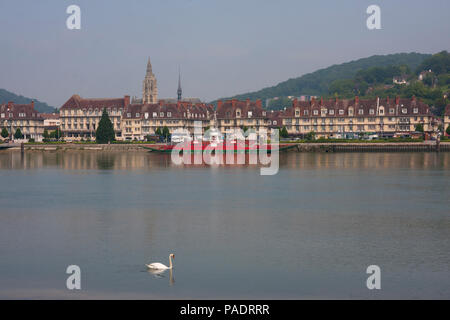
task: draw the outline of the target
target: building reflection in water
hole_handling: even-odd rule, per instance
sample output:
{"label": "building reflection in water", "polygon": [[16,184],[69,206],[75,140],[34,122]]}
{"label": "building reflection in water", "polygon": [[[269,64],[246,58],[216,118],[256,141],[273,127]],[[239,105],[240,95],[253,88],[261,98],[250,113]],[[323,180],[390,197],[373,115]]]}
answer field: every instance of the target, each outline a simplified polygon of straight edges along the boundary
{"label": "building reflection in water", "polygon": [[[108,152],[86,151],[66,151],[26,152],[22,154],[18,151],[0,151],[0,169],[28,169],[51,168],[69,170],[140,170],[159,168],[182,168],[188,166],[203,167],[207,168],[224,166],[231,167],[259,167],[259,165],[248,165],[250,156],[246,155],[245,164],[232,164],[210,165],[203,163],[199,165],[177,165],[172,162],[170,154],[163,154],[144,152]],[[437,167],[447,170],[450,166],[450,153],[421,152],[399,153],[280,153],[280,167],[295,169],[385,169],[403,168],[418,169]]]}

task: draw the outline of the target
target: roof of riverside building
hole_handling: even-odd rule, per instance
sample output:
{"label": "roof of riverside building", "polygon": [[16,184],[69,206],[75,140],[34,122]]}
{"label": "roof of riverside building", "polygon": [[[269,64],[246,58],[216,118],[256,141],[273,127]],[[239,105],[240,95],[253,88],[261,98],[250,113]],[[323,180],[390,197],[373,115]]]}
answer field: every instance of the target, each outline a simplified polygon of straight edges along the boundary
{"label": "roof of riverside building", "polygon": [[13,102],[9,102],[6,104],[0,104],[0,119],[23,120],[43,120],[40,115],[38,111],[34,109],[34,103],[33,101],[29,104],[16,104]]}
{"label": "roof of riverside building", "polygon": [[[223,101],[219,100],[217,104],[217,118],[224,119],[233,119],[237,117],[244,118],[248,118],[250,111],[251,113],[251,118],[263,118],[267,117],[267,113],[262,107],[261,100],[251,101],[248,98],[246,101],[242,101],[235,99]],[[240,113],[238,116],[238,110]]]}
{"label": "roof of riverside building", "polygon": [[71,109],[101,109],[105,108],[109,109],[114,108],[123,108],[127,107],[130,102],[130,96],[125,96],[122,98],[83,98],[76,94],[75,94],[66,101],[60,109],[60,110]]}
{"label": "roof of riverside building", "polygon": [[[325,100],[321,98],[320,100],[313,99],[310,101],[300,101],[294,100],[291,107],[287,108],[282,116],[284,118],[295,117],[295,110],[300,110],[298,117],[321,117],[325,116],[330,117],[343,117],[348,116],[357,117],[361,117],[392,116],[431,115],[429,106],[413,96],[411,99],[398,98],[392,99],[388,98],[360,99],[356,97],[353,99],[331,99]],[[379,111],[380,107],[384,107],[384,113],[380,115]],[[353,115],[349,112],[353,109]]]}

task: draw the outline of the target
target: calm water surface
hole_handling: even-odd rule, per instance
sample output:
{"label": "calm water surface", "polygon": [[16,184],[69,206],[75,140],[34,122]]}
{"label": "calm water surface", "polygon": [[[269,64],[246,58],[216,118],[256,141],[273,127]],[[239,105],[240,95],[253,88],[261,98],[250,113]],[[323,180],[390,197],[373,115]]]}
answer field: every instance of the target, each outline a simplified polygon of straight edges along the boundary
{"label": "calm water surface", "polygon": [[[280,172],[274,176],[260,176],[258,166],[200,166],[178,167],[172,164],[169,156],[149,153],[53,152],[27,153],[0,151],[0,298],[267,298],[271,299],[310,298],[427,298],[450,299],[450,153],[394,153],[284,154],[280,156]],[[82,274],[82,290],[74,293],[66,289],[66,267],[73,264],[80,265]],[[170,252],[176,253],[174,271],[158,277],[147,272],[144,264],[151,262],[167,263]],[[369,291],[366,287],[366,267],[373,264],[380,265],[382,273],[381,290]]]}

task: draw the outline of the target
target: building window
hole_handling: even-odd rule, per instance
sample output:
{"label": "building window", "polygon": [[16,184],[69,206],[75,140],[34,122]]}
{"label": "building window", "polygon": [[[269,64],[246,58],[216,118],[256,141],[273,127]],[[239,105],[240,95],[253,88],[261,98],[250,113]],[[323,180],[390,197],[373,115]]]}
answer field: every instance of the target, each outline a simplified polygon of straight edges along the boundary
{"label": "building window", "polygon": [[402,108],[402,113],[405,114],[407,113],[407,108]]}
{"label": "building window", "polygon": [[304,110],[304,115],[308,115],[309,114],[308,110]]}
{"label": "building window", "polygon": [[318,115],[318,110],[313,110],[313,114],[316,115]]}
{"label": "building window", "polygon": [[334,115],[334,110],[332,109],[330,109],[329,112],[330,115]]}
{"label": "building window", "polygon": [[339,115],[343,115],[344,114],[344,110],[342,109],[339,110]]}
{"label": "building window", "polygon": [[369,114],[373,115],[375,113],[374,110],[375,109],[369,109]]}
{"label": "building window", "polygon": [[359,109],[358,112],[360,115],[364,114],[364,110],[363,109]]}
{"label": "building window", "polygon": [[413,113],[417,114],[418,112],[418,108],[414,108],[413,111]]}

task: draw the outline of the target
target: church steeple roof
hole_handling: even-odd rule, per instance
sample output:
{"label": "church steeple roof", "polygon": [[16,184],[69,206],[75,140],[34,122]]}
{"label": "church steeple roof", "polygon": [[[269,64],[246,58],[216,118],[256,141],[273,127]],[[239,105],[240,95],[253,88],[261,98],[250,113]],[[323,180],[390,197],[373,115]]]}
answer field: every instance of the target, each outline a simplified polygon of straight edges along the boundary
{"label": "church steeple roof", "polygon": [[147,74],[151,74],[152,72],[152,67],[150,59],[150,57],[148,58],[147,69]]}
{"label": "church steeple roof", "polygon": [[179,69],[179,73],[178,86],[177,95],[179,102],[182,98],[182,94],[181,81],[181,76],[180,67]]}

